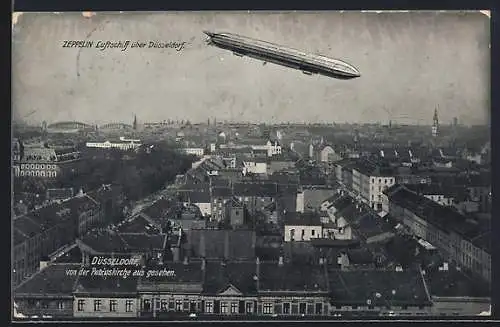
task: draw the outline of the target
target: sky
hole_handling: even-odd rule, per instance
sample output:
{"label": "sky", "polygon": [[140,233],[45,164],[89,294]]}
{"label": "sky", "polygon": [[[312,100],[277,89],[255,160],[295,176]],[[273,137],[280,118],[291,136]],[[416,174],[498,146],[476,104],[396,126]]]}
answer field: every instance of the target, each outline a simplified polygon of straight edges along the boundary
{"label": "sky", "polygon": [[[78,121],[95,124],[114,122],[132,123],[135,114],[141,123],[172,119],[188,119],[193,122],[204,122],[208,119],[261,122],[366,122],[430,124],[436,107],[442,124],[450,124],[455,116],[463,124],[489,124],[490,110],[490,25],[488,16],[477,12],[384,12],[199,12],[135,13],[98,13],[84,17],[81,13],[25,13],[13,24],[12,83],[13,118],[31,123],[67,121]],[[359,69],[362,77],[350,80],[339,80],[319,75],[306,75],[299,71],[250,58],[234,56],[231,52],[207,45],[203,30],[235,33],[346,61]],[[104,51],[62,47],[63,40],[120,41],[176,41],[187,42],[184,50],[166,49],[108,49]]]}

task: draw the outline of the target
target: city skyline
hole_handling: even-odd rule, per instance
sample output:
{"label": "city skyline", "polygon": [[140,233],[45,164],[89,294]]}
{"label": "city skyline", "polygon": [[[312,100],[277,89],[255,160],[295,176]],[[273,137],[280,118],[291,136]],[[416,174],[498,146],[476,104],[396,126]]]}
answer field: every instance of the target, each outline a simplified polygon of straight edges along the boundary
{"label": "city skyline", "polygon": [[[408,13],[384,13],[334,12],[312,13],[203,13],[100,13],[89,19],[75,13],[53,14],[29,13],[20,17],[13,30],[13,119],[37,122],[80,121],[95,124],[127,120],[117,116],[133,117],[136,112],[140,121],[147,122],[175,119],[203,122],[216,115],[218,121],[303,122],[360,123],[371,122],[431,125],[434,109],[438,107],[441,124],[448,125],[456,116],[462,125],[489,124],[489,18],[479,12],[459,13],[414,12]],[[298,71],[237,56],[206,46],[202,29],[232,32],[347,61],[359,68],[362,76],[355,81],[338,81],[325,77],[305,75]],[[129,51],[61,48],[62,40],[82,40],[89,34],[91,40],[166,40],[188,42],[185,50],[133,49]],[[332,33],[324,32],[331,26]],[[43,44],[39,32],[44,34]]]}

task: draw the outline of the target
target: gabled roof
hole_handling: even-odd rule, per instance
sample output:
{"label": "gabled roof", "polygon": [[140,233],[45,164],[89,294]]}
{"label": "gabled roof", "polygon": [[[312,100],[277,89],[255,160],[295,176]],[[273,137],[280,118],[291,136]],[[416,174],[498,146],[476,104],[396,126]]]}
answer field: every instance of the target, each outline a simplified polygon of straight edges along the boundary
{"label": "gabled roof", "polygon": [[204,284],[203,293],[216,295],[226,292],[235,293],[239,292],[246,295],[256,294],[256,283],[255,279],[256,269],[256,265],[254,261],[236,262],[230,262],[224,263],[221,261],[208,261],[206,264],[205,283]]}

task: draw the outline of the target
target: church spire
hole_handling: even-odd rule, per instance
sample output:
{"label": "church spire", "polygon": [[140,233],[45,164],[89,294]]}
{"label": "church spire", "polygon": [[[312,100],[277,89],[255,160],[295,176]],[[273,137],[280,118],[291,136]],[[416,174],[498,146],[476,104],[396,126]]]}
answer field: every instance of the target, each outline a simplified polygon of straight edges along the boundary
{"label": "church spire", "polygon": [[438,110],[436,107],[433,118],[432,135],[433,137],[437,137],[438,135],[439,122],[438,117]]}
{"label": "church spire", "polygon": [[135,131],[137,128],[137,119],[136,115],[134,115],[133,128]]}

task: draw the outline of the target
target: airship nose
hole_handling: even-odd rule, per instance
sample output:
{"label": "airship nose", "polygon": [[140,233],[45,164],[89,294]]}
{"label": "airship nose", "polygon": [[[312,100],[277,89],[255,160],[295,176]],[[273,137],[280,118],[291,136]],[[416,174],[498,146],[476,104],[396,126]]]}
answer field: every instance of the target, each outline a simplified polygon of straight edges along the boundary
{"label": "airship nose", "polygon": [[354,67],[349,65],[348,67],[347,65],[348,70],[353,77],[360,77],[361,75],[359,71],[359,70]]}

